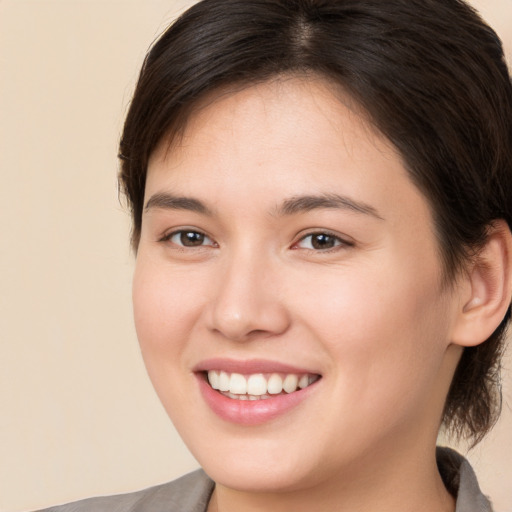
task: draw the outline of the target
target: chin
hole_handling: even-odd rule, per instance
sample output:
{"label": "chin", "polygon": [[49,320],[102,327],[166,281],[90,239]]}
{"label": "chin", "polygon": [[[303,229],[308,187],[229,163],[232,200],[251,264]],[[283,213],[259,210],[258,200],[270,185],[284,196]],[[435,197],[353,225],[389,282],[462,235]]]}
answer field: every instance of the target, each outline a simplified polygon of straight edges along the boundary
{"label": "chin", "polygon": [[185,441],[191,451],[209,477],[222,486],[242,492],[254,492],[258,493],[291,491],[314,485],[314,481],[323,478],[319,468],[326,467],[322,460],[327,459],[327,453],[322,457],[315,456],[314,447],[310,450],[304,449],[306,445],[304,438],[296,439],[290,431],[286,437],[281,433],[268,438],[269,431],[251,436],[238,435],[232,431],[231,435],[223,435],[216,431],[218,435],[205,435],[199,440],[197,436],[189,437]]}
{"label": "chin", "polygon": [[279,464],[265,464],[250,460],[245,461],[225,461],[220,463],[216,461],[209,463],[207,462],[201,465],[205,471],[216,483],[228,488],[242,492],[266,493],[291,491],[302,488],[306,481],[311,486],[311,476],[304,472],[300,471],[296,464],[292,468],[290,464],[283,463]]}

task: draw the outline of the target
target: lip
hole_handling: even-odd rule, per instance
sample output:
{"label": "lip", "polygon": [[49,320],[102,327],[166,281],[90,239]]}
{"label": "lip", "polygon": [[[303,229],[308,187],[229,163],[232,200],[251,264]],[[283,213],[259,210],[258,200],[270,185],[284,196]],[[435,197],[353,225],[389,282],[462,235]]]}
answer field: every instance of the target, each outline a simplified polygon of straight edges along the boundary
{"label": "lip", "polygon": [[318,374],[318,373],[276,362],[261,360],[237,361],[226,359],[209,359],[198,364],[194,369],[202,397],[213,412],[226,422],[242,425],[261,425],[285,414],[302,403],[316,390],[318,384],[322,379],[318,380],[307,387],[288,394],[280,394],[264,400],[240,400],[232,399],[211,388],[206,377],[206,371],[211,370],[221,370],[231,373],[239,373],[245,375],[256,373],[273,373]]}
{"label": "lip", "polygon": [[296,374],[319,374],[319,372],[309,369],[301,368],[278,362],[260,359],[244,360],[237,360],[222,358],[213,358],[202,361],[193,368],[193,372],[207,372],[210,370],[221,370],[230,373],[239,373],[243,375],[247,375],[257,373],[273,373]]}

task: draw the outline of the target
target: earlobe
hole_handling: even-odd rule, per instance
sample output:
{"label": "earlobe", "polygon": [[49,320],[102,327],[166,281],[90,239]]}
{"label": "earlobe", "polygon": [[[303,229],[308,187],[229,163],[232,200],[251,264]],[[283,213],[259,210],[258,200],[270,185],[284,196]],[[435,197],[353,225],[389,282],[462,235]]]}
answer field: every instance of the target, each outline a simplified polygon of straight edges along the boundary
{"label": "earlobe", "polygon": [[489,338],[502,321],[511,302],[512,296],[512,236],[506,221],[498,220],[489,227],[489,233],[485,244],[476,256],[463,280],[466,282],[460,288],[466,292],[461,301],[461,307],[452,334],[451,343],[462,346],[476,346]]}

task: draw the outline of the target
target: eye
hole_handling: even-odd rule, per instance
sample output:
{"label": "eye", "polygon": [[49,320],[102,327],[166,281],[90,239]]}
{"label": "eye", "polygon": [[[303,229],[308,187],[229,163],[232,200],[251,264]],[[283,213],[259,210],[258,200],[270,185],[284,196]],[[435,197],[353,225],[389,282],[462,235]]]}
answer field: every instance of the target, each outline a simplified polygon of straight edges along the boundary
{"label": "eye", "polygon": [[318,232],[316,233],[311,233],[301,238],[295,246],[300,248],[318,251],[333,249],[339,246],[350,246],[350,243],[343,240],[338,236],[325,232]]}
{"label": "eye", "polygon": [[187,229],[175,231],[165,236],[160,240],[164,242],[168,241],[178,246],[185,247],[217,246],[214,242],[205,234],[201,232]]}

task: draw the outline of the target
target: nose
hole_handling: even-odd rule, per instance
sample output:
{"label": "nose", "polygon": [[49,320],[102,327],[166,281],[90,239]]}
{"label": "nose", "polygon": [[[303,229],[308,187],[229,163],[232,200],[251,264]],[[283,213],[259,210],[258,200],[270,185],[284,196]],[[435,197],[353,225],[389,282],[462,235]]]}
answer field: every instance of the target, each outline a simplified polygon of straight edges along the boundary
{"label": "nose", "polygon": [[282,283],[278,275],[277,269],[263,259],[255,256],[244,257],[240,256],[224,262],[216,279],[217,284],[216,291],[208,306],[207,320],[209,329],[230,340],[237,341],[245,341],[259,337],[270,337],[284,333],[290,326],[290,316],[286,306],[282,291]]}

